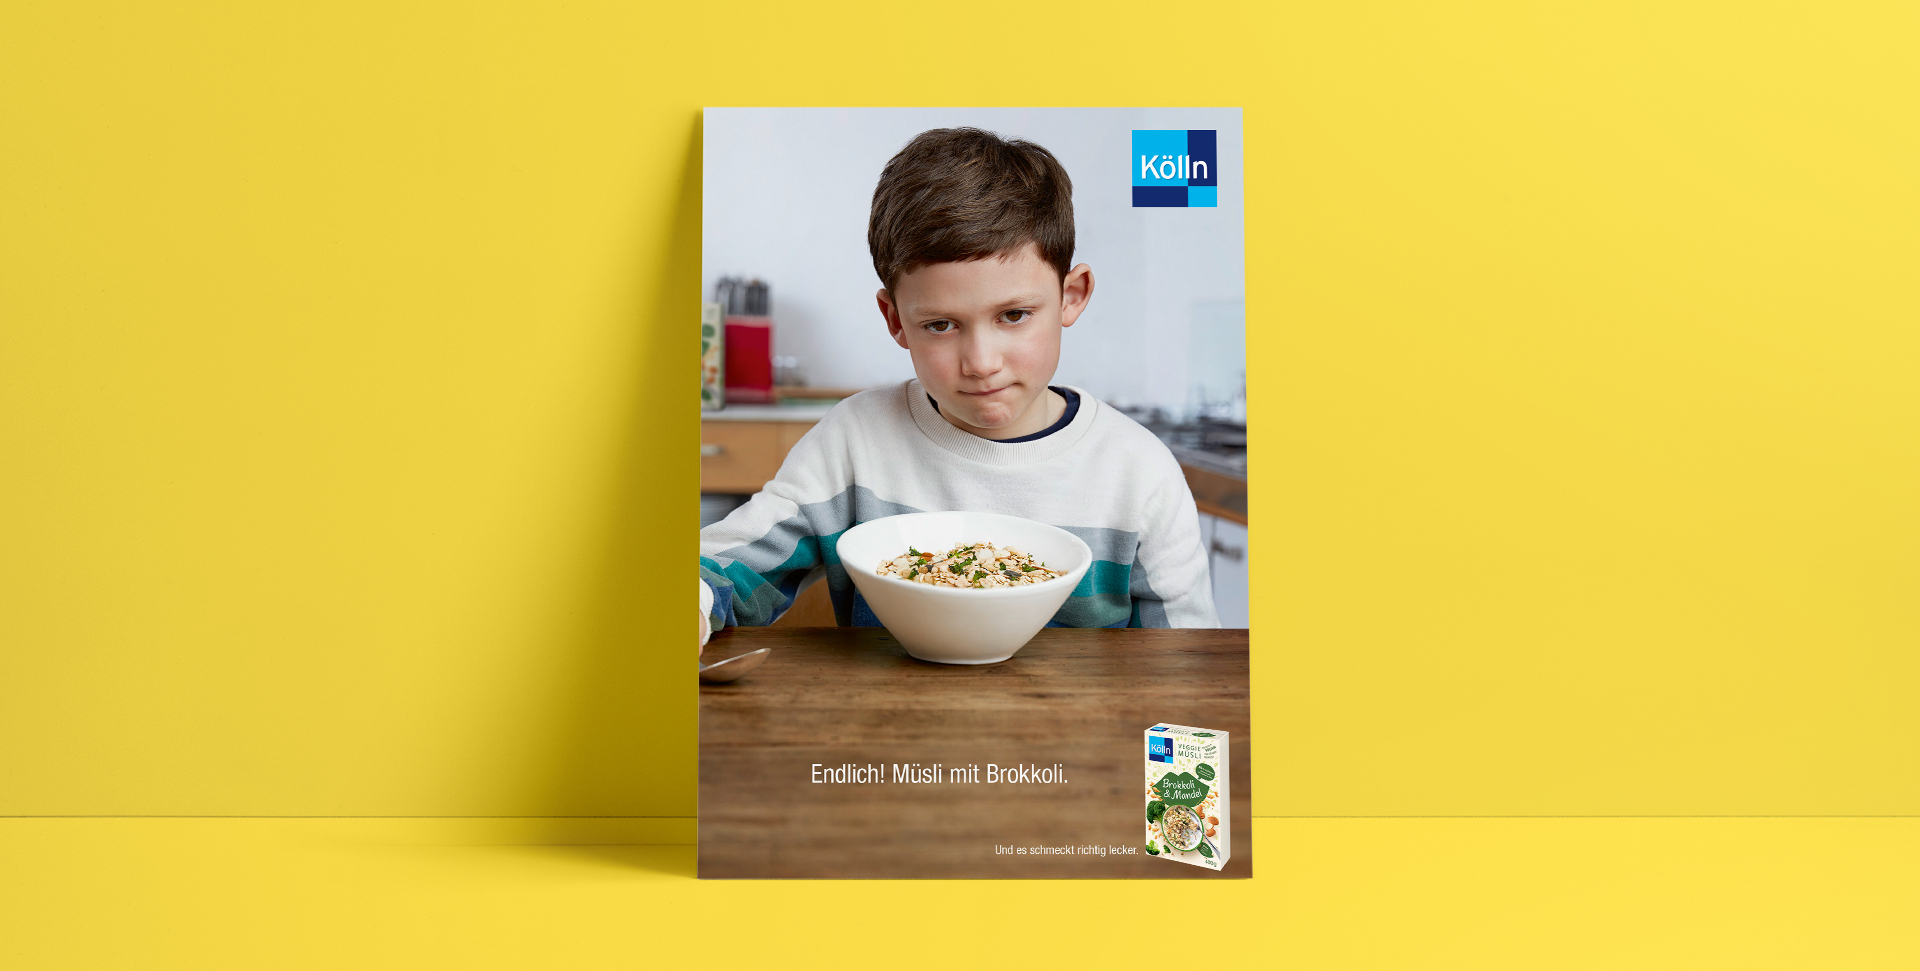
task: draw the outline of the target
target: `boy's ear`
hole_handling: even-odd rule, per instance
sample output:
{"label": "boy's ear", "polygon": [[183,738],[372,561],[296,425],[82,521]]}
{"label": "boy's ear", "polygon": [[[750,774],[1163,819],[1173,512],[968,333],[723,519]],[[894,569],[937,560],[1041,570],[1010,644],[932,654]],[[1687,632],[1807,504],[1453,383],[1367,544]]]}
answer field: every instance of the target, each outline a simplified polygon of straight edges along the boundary
{"label": "boy's ear", "polygon": [[1089,303],[1094,287],[1094,279],[1090,266],[1084,263],[1076,266],[1069,271],[1062,283],[1062,307],[1061,324],[1062,328],[1072,326]]}
{"label": "boy's ear", "polygon": [[904,330],[897,311],[891,301],[889,291],[883,287],[876,294],[879,309],[886,321],[889,334],[901,348],[908,349],[908,345],[904,336]]}

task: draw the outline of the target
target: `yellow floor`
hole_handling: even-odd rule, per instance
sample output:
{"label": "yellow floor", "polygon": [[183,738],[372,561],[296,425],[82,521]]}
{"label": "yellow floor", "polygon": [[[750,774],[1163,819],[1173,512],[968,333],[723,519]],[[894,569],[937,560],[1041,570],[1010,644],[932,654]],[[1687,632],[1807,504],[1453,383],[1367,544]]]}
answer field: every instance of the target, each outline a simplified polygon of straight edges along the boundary
{"label": "yellow floor", "polygon": [[[559,846],[370,845],[317,837],[311,824],[261,819],[0,819],[0,966],[8,968],[569,968],[752,965],[859,967],[926,963],[977,966],[1135,966],[1147,947],[1159,962],[1196,970],[1260,965],[1299,968],[1888,968],[1920,965],[1920,939],[1908,929],[1920,903],[1920,819],[1292,819],[1255,820],[1262,864],[1255,880],[1154,885],[1114,882],[697,882],[691,845]],[[1215,960],[1193,960],[1199,948],[1218,945]]]}

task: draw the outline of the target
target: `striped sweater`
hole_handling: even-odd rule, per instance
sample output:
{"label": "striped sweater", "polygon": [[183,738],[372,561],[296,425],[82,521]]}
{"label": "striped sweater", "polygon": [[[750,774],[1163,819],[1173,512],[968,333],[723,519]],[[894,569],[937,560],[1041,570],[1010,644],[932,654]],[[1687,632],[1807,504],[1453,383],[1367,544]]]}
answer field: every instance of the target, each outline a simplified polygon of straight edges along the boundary
{"label": "striped sweater", "polygon": [[1082,391],[1079,411],[1067,426],[1036,440],[1006,443],[982,439],[953,427],[938,414],[916,380],[863,393],[839,403],[791,449],[775,479],[727,518],[701,531],[701,603],[708,627],[769,624],[783,614],[804,587],[823,578],[828,585],[837,622],[843,626],[879,626],[834,553],[838,535],[860,523],[903,513],[964,510],[1010,514],[1053,524],[1076,534],[1090,546],[1096,560],[1049,625],[1075,627],[1217,627],[1196,508],[1176,459],[1150,431]]}

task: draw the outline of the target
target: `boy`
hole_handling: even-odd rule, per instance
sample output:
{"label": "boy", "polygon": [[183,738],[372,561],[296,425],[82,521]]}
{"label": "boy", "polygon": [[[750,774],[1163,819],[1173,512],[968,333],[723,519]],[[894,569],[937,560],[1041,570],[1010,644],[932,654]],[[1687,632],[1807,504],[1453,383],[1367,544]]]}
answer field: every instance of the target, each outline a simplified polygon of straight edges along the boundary
{"label": "boy", "polygon": [[878,626],[833,551],[838,535],[857,523],[910,512],[968,510],[1010,514],[1058,525],[1088,542],[1096,561],[1049,626],[1217,627],[1195,505],[1176,460],[1154,434],[1075,388],[1049,386],[1058,363],[1062,331],[1076,322],[1093,294],[1094,276],[1086,264],[1070,267],[1074,238],[1070,179],[1058,161],[1039,145],[965,128],[931,130],[916,137],[886,165],[873,195],[868,242],[881,283],[876,302],[892,339],[911,354],[916,380],[858,394],[840,404],[794,446],[774,480],[728,518],[701,531],[700,644],[721,625],[768,625],[789,607],[804,585],[825,577],[839,625]]}

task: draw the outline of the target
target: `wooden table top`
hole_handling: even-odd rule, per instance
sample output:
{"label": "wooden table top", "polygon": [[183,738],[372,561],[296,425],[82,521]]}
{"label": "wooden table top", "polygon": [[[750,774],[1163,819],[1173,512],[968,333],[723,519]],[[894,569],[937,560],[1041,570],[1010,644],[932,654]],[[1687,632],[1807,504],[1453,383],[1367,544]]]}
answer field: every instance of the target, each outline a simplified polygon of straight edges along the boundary
{"label": "wooden table top", "polygon": [[[1248,633],[1239,630],[1046,629],[1009,661],[980,667],[917,662],[882,628],[757,628],[724,629],[712,639],[702,659],[708,663],[763,647],[774,649],[760,669],[736,683],[700,686],[700,875],[704,877],[1222,878],[1252,875],[1248,715]],[[1144,731],[1161,721],[1230,733],[1231,861],[1219,872],[1144,855]],[[980,766],[979,784],[833,784],[812,782],[814,765],[830,767],[857,766]],[[1063,766],[1064,783],[985,783],[986,764]],[[996,852],[996,847],[1077,846],[1075,854],[1035,856]],[[1086,853],[1088,846],[1134,848],[1135,853]]]}

